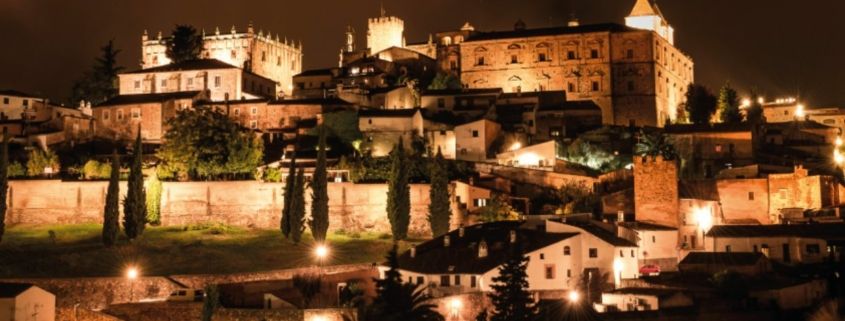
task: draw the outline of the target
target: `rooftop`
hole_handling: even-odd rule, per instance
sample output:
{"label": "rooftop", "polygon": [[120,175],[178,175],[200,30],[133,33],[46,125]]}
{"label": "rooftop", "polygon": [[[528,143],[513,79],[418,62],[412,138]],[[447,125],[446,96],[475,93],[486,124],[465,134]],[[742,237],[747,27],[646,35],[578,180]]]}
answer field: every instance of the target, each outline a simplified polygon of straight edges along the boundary
{"label": "rooftop", "polygon": [[30,98],[40,98],[38,96],[20,91],[12,89],[0,89],[0,95],[7,96],[21,97]]}
{"label": "rooftop", "polygon": [[[517,235],[517,243],[521,246],[524,253],[528,253],[543,248],[574,236],[579,233],[547,233],[543,230],[521,228],[522,222],[516,221],[502,221],[475,225],[464,228],[464,237],[459,237],[459,230],[454,230],[417,246],[415,257],[410,257],[410,251],[403,252],[399,258],[400,269],[421,273],[441,274],[446,273],[464,273],[481,274],[496,268],[505,262],[514,248],[514,244],[509,241],[510,231],[515,231]],[[488,253],[486,257],[479,258],[478,251],[479,244],[483,241],[488,245]],[[450,238],[450,245],[446,247],[443,240],[447,234]]]}
{"label": "rooftop", "polygon": [[502,88],[462,88],[460,89],[447,89],[429,90],[425,90],[422,92],[422,96],[441,96],[464,95],[481,95],[502,94]]}
{"label": "rooftop", "polygon": [[572,27],[568,26],[558,27],[541,28],[485,32],[480,32],[469,37],[465,42],[517,38],[547,36],[570,34],[576,34],[596,32],[620,32],[633,31],[638,30],[616,23],[604,23],[600,24],[595,24],[581,25]]}
{"label": "rooftop", "polygon": [[187,92],[157,93],[147,94],[120,95],[112,98],[96,106],[97,107],[101,107],[133,104],[154,103],[180,99],[192,99],[198,97],[202,91],[189,91]]}
{"label": "rooftop", "polygon": [[368,117],[375,118],[373,117],[396,118],[406,118],[411,117],[420,110],[416,108],[398,109],[363,109],[363,108],[359,110],[359,117]]}
{"label": "rooftop", "polygon": [[712,237],[801,237],[831,240],[845,240],[845,223],[827,223],[823,224],[801,224],[779,225],[720,225],[712,227],[705,236]]}
{"label": "rooftop", "polygon": [[695,264],[717,265],[740,266],[744,266],[753,265],[766,258],[762,253],[756,252],[690,252],[678,265]]}
{"label": "rooftop", "polygon": [[33,284],[23,283],[0,283],[0,298],[12,298],[16,297],[23,292],[34,286]]}
{"label": "rooftop", "polygon": [[239,67],[225,63],[225,62],[215,59],[196,59],[194,60],[190,60],[177,63],[172,63],[160,66],[144,69],[140,69],[124,73],[127,74],[151,73],[158,72],[185,71],[196,70],[223,69],[239,69]]}

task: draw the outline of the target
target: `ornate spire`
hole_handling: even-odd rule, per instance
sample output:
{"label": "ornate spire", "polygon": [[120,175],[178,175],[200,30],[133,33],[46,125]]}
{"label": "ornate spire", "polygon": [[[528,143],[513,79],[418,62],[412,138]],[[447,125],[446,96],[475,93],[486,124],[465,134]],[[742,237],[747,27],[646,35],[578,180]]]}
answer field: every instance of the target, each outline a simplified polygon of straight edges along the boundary
{"label": "ornate spire", "polygon": [[235,25],[232,25],[231,30],[231,34],[236,34],[237,32]]}
{"label": "ornate spire", "polygon": [[220,31],[219,27],[216,26],[215,29],[215,35],[220,35]]}
{"label": "ornate spire", "polygon": [[143,32],[142,37],[142,41],[147,41],[149,36],[148,37],[148,33],[146,29]]}
{"label": "ornate spire", "polygon": [[250,21],[247,28],[247,33],[252,34],[254,33],[254,29],[252,21]]}

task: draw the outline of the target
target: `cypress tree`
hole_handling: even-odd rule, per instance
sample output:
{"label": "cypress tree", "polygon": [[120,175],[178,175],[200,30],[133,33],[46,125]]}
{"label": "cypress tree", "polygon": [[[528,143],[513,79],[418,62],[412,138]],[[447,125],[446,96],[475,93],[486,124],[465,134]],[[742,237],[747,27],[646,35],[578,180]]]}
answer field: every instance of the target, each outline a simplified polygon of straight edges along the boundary
{"label": "cypress tree", "polygon": [[304,181],[304,169],[298,169],[296,176],[295,183],[293,187],[292,199],[290,213],[291,213],[290,218],[291,240],[296,244],[298,244],[304,231],[305,208]]}
{"label": "cypress tree", "polygon": [[140,125],[134,146],[133,156],[128,179],[128,187],[127,194],[124,200],[124,231],[127,237],[131,240],[135,239],[142,234],[146,223],[146,197],[145,193],[142,169],[142,160],[143,154],[140,130]]}
{"label": "cypress tree", "polygon": [[434,237],[447,233],[449,231],[451,215],[451,208],[449,196],[449,180],[448,175],[445,169],[444,159],[439,147],[435,159],[430,165],[430,175],[431,183],[429,192],[430,196],[429,213],[428,218],[432,232]]}
{"label": "cypress tree", "polygon": [[119,233],[119,179],[120,171],[119,158],[116,151],[115,151],[112,158],[110,178],[107,191],[105,203],[102,236],[103,243],[106,247],[110,247],[115,244],[117,238]]}
{"label": "cypress tree", "polygon": [[204,287],[205,295],[203,300],[203,304],[201,316],[201,321],[211,321],[218,308],[220,307],[220,293],[219,289],[217,285],[210,284]]}
{"label": "cypress tree", "polygon": [[8,148],[8,134],[6,129],[4,127],[2,141],[2,146],[0,146],[0,242],[1,244],[5,229],[5,219],[7,207],[8,179],[8,169],[9,165]]}
{"label": "cypress tree", "polygon": [[394,240],[403,240],[407,238],[408,227],[410,222],[410,195],[407,160],[405,154],[403,141],[400,136],[399,141],[391,153],[391,164],[389,176],[386,208]]}
{"label": "cypress tree", "polygon": [[325,128],[321,127],[319,133],[319,139],[316,164],[315,170],[311,182],[312,193],[311,214],[310,229],[315,240],[319,242],[325,241],[329,224],[329,216],[327,182],[326,157],[326,132]]}
{"label": "cypress tree", "polygon": [[738,123],[742,122],[743,118],[739,108],[739,103],[736,91],[731,87],[729,83],[726,83],[720,90],[717,104],[720,115],[721,122],[726,123]]}
{"label": "cypress tree", "polygon": [[499,269],[499,276],[493,278],[494,284],[490,286],[494,291],[488,295],[494,310],[490,317],[490,321],[534,321],[537,317],[537,309],[531,295],[527,290],[529,285],[527,278],[526,268],[528,260],[524,256],[518,244],[515,244],[511,249],[510,255],[508,259]]}
{"label": "cypress tree", "polygon": [[283,207],[280,222],[280,229],[285,238],[289,238],[291,231],[291,206],[293,198],[293,192],[296,181],[296,153],[294,150],[288,170],[288,175],[286,178],[283,199]]}

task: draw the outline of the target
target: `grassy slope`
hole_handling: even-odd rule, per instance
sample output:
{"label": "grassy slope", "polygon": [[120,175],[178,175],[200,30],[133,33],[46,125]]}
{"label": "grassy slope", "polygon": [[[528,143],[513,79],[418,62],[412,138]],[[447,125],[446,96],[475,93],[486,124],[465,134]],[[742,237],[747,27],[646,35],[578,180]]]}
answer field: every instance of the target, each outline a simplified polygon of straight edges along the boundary
{"label": "grassy slope", "polygon": [[[149,227],[141,239],[130,244],[123,238],[117,247],[105,249],[100,240],[101,226],[96,224],[35,227],[19,226],[8,228],[0,246],[0,278],[102,276],[120,276],[127,265],[138,265],[144,275],[159,275],[248,272],[314,265],[316,261],[311,253],[313,241],[308,234],[298,246],[284,239],[278,230],[250,230],[223,226],[205,227]],[[381,262],[393,242],[383,236],[366,233],[354,238],[347,235],[333,234],[329,236],[331,254],[325,265]],[[51,239],[49,231],[55,231],[55,245]]]}

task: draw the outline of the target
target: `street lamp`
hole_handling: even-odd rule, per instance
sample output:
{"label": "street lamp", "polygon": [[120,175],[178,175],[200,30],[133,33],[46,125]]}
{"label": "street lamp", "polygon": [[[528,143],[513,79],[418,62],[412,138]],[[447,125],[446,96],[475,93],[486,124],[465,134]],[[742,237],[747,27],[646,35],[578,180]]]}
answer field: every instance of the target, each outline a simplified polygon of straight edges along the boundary
{"label": "street lamp", "polygon": [[578,291],[572,290],[568,292],[568,300],[572,303],[578,303],[580,299],[580,294]]}
{"label": "street lamp", "polygon": [[449,300],[450,315],[453,320],[457,320],[458,319],[460,315],[460,311],[463,305],[463,302],[458,298],[453,298]]}
{"label": "street lamp", "polygon": [[797,104],[795,112],[795,116],[800,120],[802,120],[805,116],[806,113],[804,108],[805,108],[803,104]]}
{"label": "street lamp", "polygon": [[139,272],[137,268],[135,267],[129,267],[126,272],[126,275],[127,279],[132,280],[134,280],[138,278],[139,274]]}
{"label": "street lamp", "polygon": [[134,281],[139,277],[140,273],[138,268],[133,266],[129,266],[125,272],[125,276],[129,282],[130,290],[130,302],[134,302]]}
{"label": "street lamp", "polygon": [[741,108],[748,108],[751,104],[751,100],[748,98],[744,98],[741,103]]}

